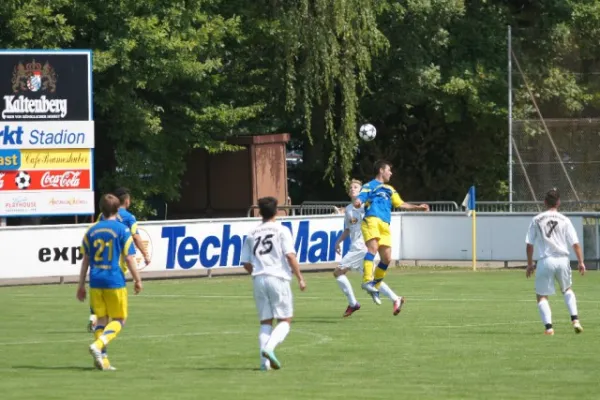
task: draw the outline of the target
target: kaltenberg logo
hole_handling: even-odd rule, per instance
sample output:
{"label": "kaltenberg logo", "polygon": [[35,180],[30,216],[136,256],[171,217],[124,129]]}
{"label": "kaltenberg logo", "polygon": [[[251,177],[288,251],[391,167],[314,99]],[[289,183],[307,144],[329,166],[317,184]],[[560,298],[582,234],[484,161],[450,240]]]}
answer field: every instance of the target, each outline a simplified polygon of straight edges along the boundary
{"label": "kaltenberg logo", "polygon": [[40,91],[52,94],[56,92],[57,84],[57,74],[54,68],[47,61],[43,65],[34,59],[29,63],[18,63],[14,68],[11,82],[13,94],[4,96],[4,109],[2,112],[3,119],[7,117],[17,119],[57,119],[64,118],[67,113],[67,99],[50,99],[43,95],[38,98],[31,99],[22,94],[17,97],[16,94],[32,92],[35,93]]}

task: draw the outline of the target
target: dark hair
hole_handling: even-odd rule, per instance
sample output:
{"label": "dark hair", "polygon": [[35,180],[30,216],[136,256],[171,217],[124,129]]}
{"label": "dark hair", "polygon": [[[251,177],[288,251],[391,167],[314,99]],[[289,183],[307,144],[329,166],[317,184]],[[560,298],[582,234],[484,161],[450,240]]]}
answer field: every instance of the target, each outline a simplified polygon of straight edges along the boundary
{"label": "dark hair", "polygon": [[111,194],[103,195],[100,201],[99,207],[102,214],[106,219],[110,217],[117,214],[120,206],[120,202],[118,198]]}
{"label": "dark hair", "polygon": [[270,220],[276,215],[278,202],[276,198],[272,197],[263,197],[258,200],[258,205],[260,214],[264,220]]}
{"label": "dark hair", "polygon": [[545,198],[545,202],[548,207],[553,208],[557,207],[560,199],[560,195],[558,189],[554,188],[547,192]]}
{"label": "dark hair", "polygon": [[128,188],[122,187],[120,187],[116,189],[113,194],[118,198],[121,204],[124,204],[125,200],[129,197],[130,197],[130,192]]}
{"label": "dark hair", "polygon": [[378,175],[380,170],[381,169],[385,168],[387,166],[392,167],[392,165],[390,162],[383,160],[379,160],[374,163],[374,168],[373,168],[375,176],[376,175]]}

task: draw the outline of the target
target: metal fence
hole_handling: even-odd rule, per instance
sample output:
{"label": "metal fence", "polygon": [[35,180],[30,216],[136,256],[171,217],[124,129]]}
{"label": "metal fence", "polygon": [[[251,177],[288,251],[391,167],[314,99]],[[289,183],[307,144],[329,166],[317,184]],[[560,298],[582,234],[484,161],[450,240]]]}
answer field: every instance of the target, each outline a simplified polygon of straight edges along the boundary
{"label": "metal fence", "polygon": [[[430,206],[430,210],[436,212],[444,212],[461,211],[457,203],[452,201],[410,201],[410,203],[415,204],[427,204]],[[323,202],[310,201],[306,201],[301,204],[301,207],[309,207],[332,206],[336,207],[339,209],[343,209],[351,202],[347,201]],[[395,209],[396,212],[400,209]]]}
{"label": "metal fence", "polygon": [[[475,203],[477,212],[540,212],[545,210],[544,201],[513,201],[513,203],[501,201],[479,201]],[[600,201],[562,201],[560,205],[560,210],[563,212],[596,212],[600,211]]]}
{"label": "metal fence", "polygon": [[[326,202],[318,202],[308,201],[298,205],[283,205],[278,207],[281,213],[288,216],[321,215],[341,214],[349,203],[348,201]],[[477,212],[541,212],[545,209],[543,201],[513,201],[512,203],[504,201],[477,201],[476,206]],[[565,201],[561,202],[560,211],[565,212],[600,212],[600,201]],[[412,201],[409,203],[418,204],[429,204],[431,212],[461,212],[462,208],[455,202],[451,201]],[[251,206],[248,210],[247,217],[258,216],[258,206]],[[400,209],[394,209],[394,211],[400,211]]]}

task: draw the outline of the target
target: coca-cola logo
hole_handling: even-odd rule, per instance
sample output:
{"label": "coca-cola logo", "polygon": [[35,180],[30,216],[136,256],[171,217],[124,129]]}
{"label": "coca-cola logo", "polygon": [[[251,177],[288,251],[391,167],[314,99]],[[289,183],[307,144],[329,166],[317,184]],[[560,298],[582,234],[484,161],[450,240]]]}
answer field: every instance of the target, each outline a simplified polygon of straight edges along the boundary
{"label": "coca-cola logo", "polygon": [[4,179],[3,179],[5,175],[4,173],[0,173],[0,189],[2,189],[4,185]]}
{"label": "coca-cola logo", "polygon": [[55,188],[75,188],[79,187],[80,183],[80,179],[81,171],[66,171],[62,173],[54,174],[48,171],[42,176],[41,183],[41,187],[46,188],[50,187]]}

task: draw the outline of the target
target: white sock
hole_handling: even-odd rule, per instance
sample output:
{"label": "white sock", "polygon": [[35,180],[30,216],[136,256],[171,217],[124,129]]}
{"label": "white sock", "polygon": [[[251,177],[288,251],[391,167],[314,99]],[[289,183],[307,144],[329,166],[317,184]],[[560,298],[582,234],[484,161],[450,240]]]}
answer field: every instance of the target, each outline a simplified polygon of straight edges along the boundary
{"label": "white sock", "polygon": [[267,343],[264,348],[265,350],[272,351],[274,350],[276,346],[283,342],[290,330],[290,324],[285,321],[280,321],[277,325],[273,330],[269,339]]}
{"label": "white sock", "polygon": [[91,314],[89,318],[90,321],[95,322],[96,322],[97,318],[96,315],[92,314]]}
{"label": "white sock", "polygon": [[564,300],[567,307],[571,316],[577,316],[578,314],[576,298],[574,292],[570,289],[564,293]]}
{"label": "white sock", "polygon": [[[265,347],[270,338],[273,329],[271,325],[260,325],[259,334],[259,351],[261,352]],[[268,364],[268,360],[264,357],[263,357],[261,353],[260,357],[261,365],[266,365]]]}
{"label": "white sock", "polygon": [[382,293],[392,301],[394,302],[395,301],[399,298],[391,288],[384,282],[382,282],[379,289],[381,294]]}
{"label": "white sock", "polygon": [[551,310],[548,302],[547,299],[542,299],[542,300],[538,302],[538,307],[541,318],[544,325],[552,323],[552,319]]}
{"label": "white sock", "polygon": [[354,306],[358,303],[355,296],[350,282],[346,276],[345,275],[341,275],[336,278],[336,279],[340,288],[347,298],[348,302],[350,306]]}

